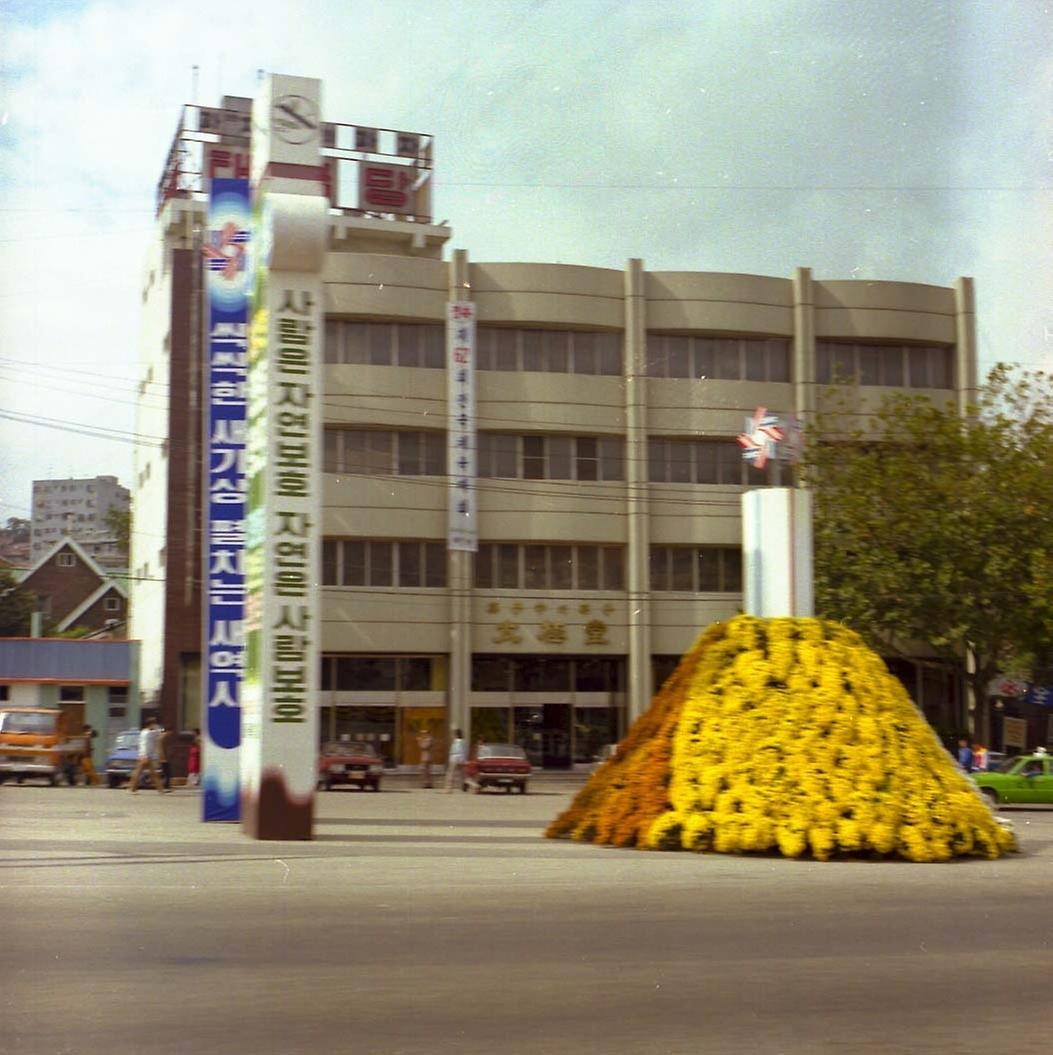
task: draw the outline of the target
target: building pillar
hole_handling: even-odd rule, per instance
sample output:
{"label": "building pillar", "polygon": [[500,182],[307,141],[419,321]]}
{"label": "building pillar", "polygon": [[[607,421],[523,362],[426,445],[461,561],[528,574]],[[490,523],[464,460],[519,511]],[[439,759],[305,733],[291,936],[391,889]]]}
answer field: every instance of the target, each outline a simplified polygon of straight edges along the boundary
{"label": "building pillar", "polygon": [[[466,738],[470,737],[470,720],[469,695],[471,688],[471,598],[474,554],[466,551],[448,549],[448,586],[450,602],[449,617],[449,675],[447,696],[448,731],[460,727]],[[468,256],[465,250],[454,250],[449,266],[449,301],[471,300]],[[477,369],[473,361],[472,370]]]}
{"label": "building pillar", "polygon": [[975,404],[978,394],[976,324],[974,280],[969,277],[959,277],[954,282],[956,339],[955,350],[955,390],[958,413],[963,415],[969,405]]}
{"label": "building pillar", "polygon": [[792,374],[794,386],[794,412],[800,424],[810,423],[816,407],[816,358],[814,312],[814,285],[811,269],[806,267],[798,267],[795,272],[793,280],[794,310],[794,325]]}
{"label": "building pillar", "polygon": [[625,269],[625,342],[623,368],[625,373],[626,447],[627,580],[628,672],[628,718],[629,725],[648,709],[653,692],[649,558],[650,541],[649,516],[647,418],[646,294],[643,261],[630,258]]}

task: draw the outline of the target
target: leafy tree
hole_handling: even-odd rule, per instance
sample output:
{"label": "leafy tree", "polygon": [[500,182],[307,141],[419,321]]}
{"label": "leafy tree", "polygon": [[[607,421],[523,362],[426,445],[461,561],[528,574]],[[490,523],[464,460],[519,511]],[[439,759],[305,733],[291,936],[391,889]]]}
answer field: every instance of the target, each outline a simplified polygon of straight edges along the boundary
{"label": "leafy tree", "polygon": [[968,673],[977,701],[983,703],[989,681],[1022,655],[1036,661],[1053,654],[1053,376],[1017,371],[999,364],[991,372],[974,405],[959,415],[951,401],[940,407],[927,397],[900,392],[889,395],[874,414],[859,415],[861,393],[847,386],[833,391],[810,431],[803,472],[815,489],[816,606],[819,614],[849,623],[887,654],[912,641],[926,642],[939,656],[960,661],[971,651],[974,669]]}
{"label": "leafy tree", "polygon": [[28,636],[30,632],[32,614],[35,609],[35,596],[31,593],[19,590],[13,573],[8,568],[0,568],[0,637]]}
{"label": "leafy tree", "polygon": [[131,518],[131,513],[129,509],[121,509],[117,507],[111,507],[105,517],[105,522],[109,530],[113,532],[121,551],[127,554],[130,548]]}
{"label": "leafy tree", "polygon": [[30,542],[31,532],[31,520],[17,517],[8,517],[4,530],[7,534],[11,542],[18,543]]}

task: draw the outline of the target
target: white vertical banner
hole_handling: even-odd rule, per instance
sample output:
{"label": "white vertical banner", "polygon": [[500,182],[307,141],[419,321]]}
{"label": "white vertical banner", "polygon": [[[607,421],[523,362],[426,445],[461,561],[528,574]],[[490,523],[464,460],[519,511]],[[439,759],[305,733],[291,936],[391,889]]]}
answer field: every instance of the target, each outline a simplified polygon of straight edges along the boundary
{"label": "white vertical banner", "polygon": [[321,622],[319,604],[322,415],[321,337],[323,326],[322,275],[328,236],[328,202],[319,179],[320,83],[311,79],[270,76],[254,108],[253,170],[258,180],[255,202],[255,280],[249,345],[247,468],[245,659],[242,716],[242,820],[246,833],[258,839],[312,839],[318,744],[318,682]]}
{"label": "white vertical banner", "polygon": [[478,546],[476,474],[477,470],[477,444],[475,392],[476,334],[476,310],[473,302],[455,301],[447,304],[447,374],[448,436],[447,469],[449,484],[448,507],[448,549],[475,552]]}

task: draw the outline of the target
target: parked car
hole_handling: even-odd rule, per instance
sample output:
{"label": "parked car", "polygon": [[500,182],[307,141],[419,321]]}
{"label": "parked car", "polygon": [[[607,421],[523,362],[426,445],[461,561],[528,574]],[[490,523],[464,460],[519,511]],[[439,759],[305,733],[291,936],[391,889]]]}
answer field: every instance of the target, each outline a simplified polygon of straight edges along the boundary
{"label": "parked car", "polygon": [[[138,759],[139,730],[127,730],[117,733],[107,758],[106,767],[107,784],[111,788],[118,788],[127,783]],[[150,780],[148,771],[141,776],[140,785],[142,786]]]}
{"label": "parked car", "polygon": [[356,741],[332,741],[323,745],[318,767],[318,789],[332,790],[336,785],[353,785],[362,790],[369,789],[379,792],[384,763],[373,746],[369,743]]}
{"label": "parked car", "polygon": [[993,805],[1027,803],[1034,804],[1053,803],[1053,756],[1043,753],[1035,753],[1008,759],[1002,763],[999,771],[977,771],[970,774],[982,793]]}
{"label": "parked car", "polygon": [[465,764],[464,788],[469,788],[478,793],[487,787],[502,787],[509,793],[514,787],[522,794],[527,793],[528,779],[532,772],[532,767],[523,748],[516,745],[501,743],[481,743],[477,749],[476,756]]}

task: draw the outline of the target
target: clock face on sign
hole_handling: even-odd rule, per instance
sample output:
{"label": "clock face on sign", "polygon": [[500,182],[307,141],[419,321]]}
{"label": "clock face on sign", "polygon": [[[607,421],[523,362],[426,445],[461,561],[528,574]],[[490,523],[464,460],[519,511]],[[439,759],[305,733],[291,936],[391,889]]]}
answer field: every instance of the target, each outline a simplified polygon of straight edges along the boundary
{"label": "clock face on sign", "polygon": [[305,143],[318,136],[320,126],[319,111],[315,102],[302,96],[289,94],[282,96],[273,103],[271,115],[272,130],[276,136],[286,143],[296,145]]}

